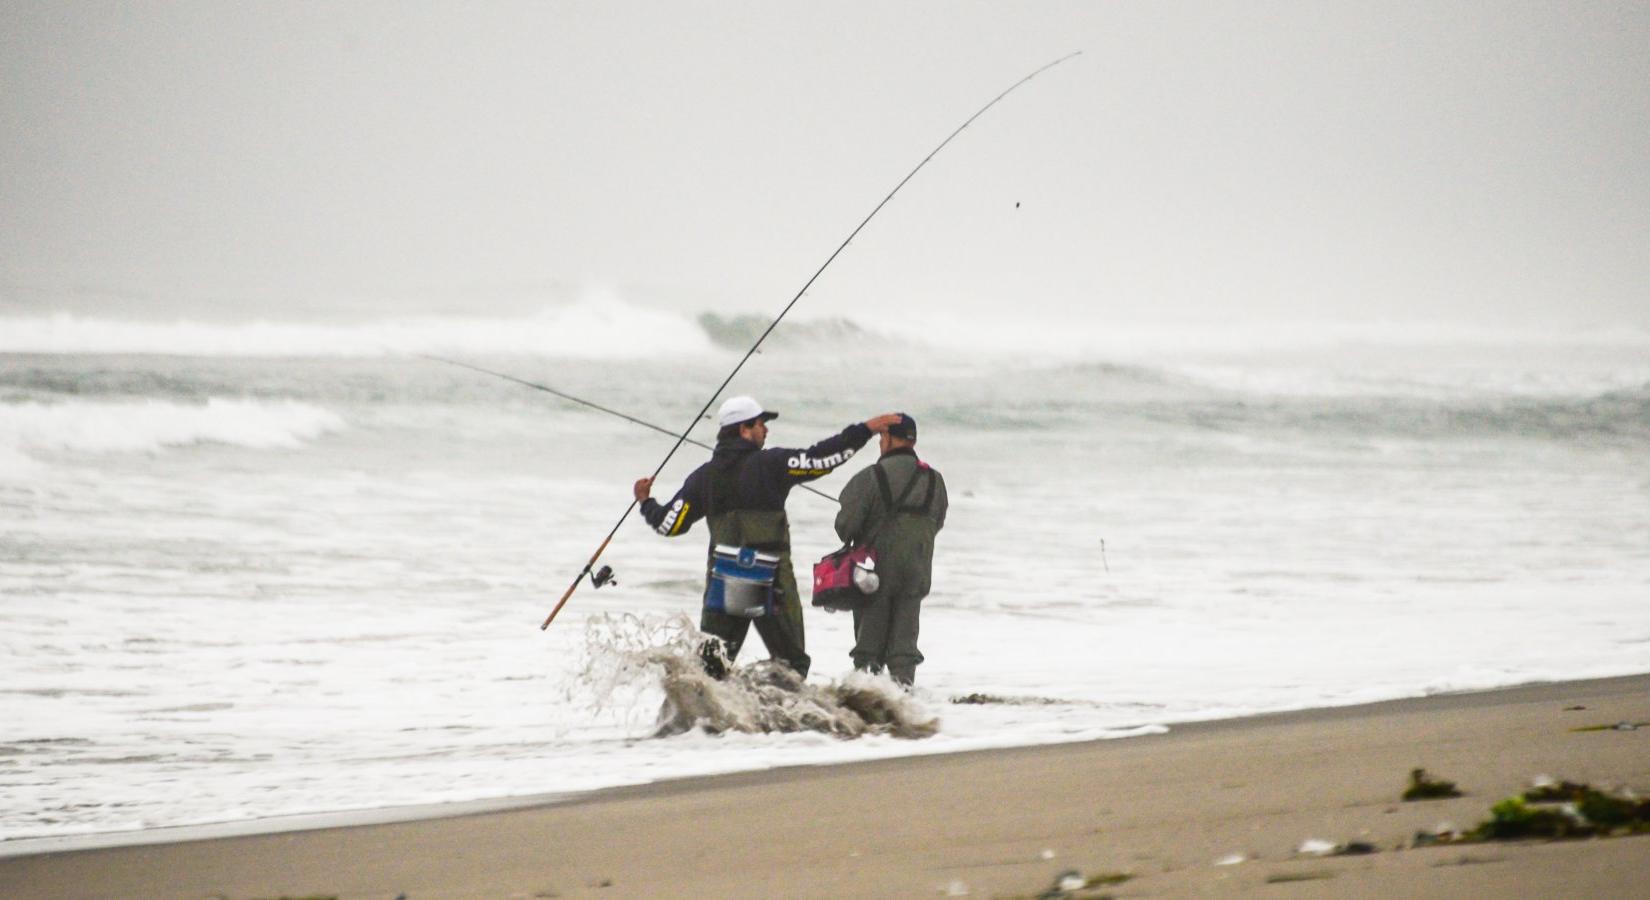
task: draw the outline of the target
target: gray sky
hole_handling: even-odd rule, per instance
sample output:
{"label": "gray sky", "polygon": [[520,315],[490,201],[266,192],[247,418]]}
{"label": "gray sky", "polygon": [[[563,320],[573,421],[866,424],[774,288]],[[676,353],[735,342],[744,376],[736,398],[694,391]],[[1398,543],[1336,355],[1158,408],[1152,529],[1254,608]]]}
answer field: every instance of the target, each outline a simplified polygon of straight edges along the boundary
{"label": "gray sky", "polygon": [[1085,53],[1016,92],[933,161],[827,273],[806,302],[808,314],[1011,309],[1056,320],[1466,320],[1497,323],[1650,324],[1650,4],[1642,3],[365,3],[100,3],[4,1],[0,8],[0,312],[56,307],[113,314],[281,318],[340,304],[359,311],[513,313],[600,286],[642,302],[776,312],[878,200],[950,130],[1017,77],[1074,49]]}

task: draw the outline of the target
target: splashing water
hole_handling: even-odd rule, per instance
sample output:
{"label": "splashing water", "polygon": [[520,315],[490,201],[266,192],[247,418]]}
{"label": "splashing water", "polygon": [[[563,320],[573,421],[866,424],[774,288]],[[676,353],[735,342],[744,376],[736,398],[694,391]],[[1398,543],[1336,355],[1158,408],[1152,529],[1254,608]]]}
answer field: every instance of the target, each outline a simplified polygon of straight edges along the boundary
{"label": "splashing water", "polygon": [[708,637],[681,614],[662,619],[631,614],[606,614],[592,617],[588,622],[577,683],[593,693],[598,709],[633,708],[662,693],[653,737],[666,737],[698,729],[712,735],[730,732],[757,733],[821,732],[848,740],[865,735],[890,735],[897,738],[920,739],[938,734],[940,722],[888,678],[857,672],[836,683],[809,684],[787,666],[769,660],[732,667],[723,681],[706,675],[699,650]]}

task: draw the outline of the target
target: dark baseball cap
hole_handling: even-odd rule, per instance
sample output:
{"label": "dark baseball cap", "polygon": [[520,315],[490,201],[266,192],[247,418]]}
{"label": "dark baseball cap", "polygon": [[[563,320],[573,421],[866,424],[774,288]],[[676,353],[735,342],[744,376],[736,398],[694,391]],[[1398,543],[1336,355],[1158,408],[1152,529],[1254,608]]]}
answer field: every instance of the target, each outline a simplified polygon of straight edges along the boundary
{"label": "dark baseball cap", "polygon": [[887,433],[892,437],[899,439],[913,442],[917,440],[917,423],[909,414],[901,413],[898,421],[888,427]]}

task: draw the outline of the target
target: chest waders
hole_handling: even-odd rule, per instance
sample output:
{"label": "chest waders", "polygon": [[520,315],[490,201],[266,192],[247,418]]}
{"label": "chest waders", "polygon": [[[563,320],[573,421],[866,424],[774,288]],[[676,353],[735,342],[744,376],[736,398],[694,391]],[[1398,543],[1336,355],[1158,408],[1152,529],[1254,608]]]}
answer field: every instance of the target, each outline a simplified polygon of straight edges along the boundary
{"label": "chest waders", "polygon": [[[736,508],[735,489],[738,475],[754,454],[750,454],[712,473],[707,518],[711,539],[711,552],[707,554],[706,597],[710,596],[714,583],[715,547],[736,547],[779,556],[772,587],[773,599],[769,613],[753,617],[732,615],[706,604],[701,613],[701,630],[720,639],[728,662],[735,660],[753,622],[772,658],[785,663],[805,678],[811,661],[805,650],[805,636],[800,597],[792,567],[788,521],[785,511]],[[714,645],[708,643],[700,649],[708,673],[720,679],[726,671]]]}
{"label": "chest waders", "polygon": [[[884,585],[871,605],[854,611],[855,645],[851,653],[856,669],[877,673],[886,668],[894,682],[907,686],[914,684],[915,670],[924,658],[918,647],[921,602],[929,590],[934,529],[930,517],[936,494],[937,475],[925,466],[916,468],[896,499],[885,467],[880,463],[873,467],[883,512],[878,561]],[[922,501],[906,504],[919,480],[928,481]]]}

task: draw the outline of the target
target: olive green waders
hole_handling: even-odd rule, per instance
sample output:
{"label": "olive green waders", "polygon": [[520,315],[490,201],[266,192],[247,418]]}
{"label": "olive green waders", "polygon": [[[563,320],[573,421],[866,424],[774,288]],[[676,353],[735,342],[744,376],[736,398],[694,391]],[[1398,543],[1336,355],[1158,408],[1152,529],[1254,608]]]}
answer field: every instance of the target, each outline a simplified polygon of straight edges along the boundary
{"label": "olive green waders", "polygon": [[855,667],[876,674],[886,665],[890,677],[898,684],[913,685],[916,667],[924,658],[918,649],[920,607],[923,594],[901,596],[880,596],[870,605],[853,611],[854,630],[857,640],[851,652]]}
{"label": "olive green waders", "polygon": [[[915,669],[925,659],[918,649],[920,607],[931,586],[932,558],[935,536],[943,522],[947,501],[939,473],[920,464],[913,452],[886,454],[879,462],[856,475],[843,490],[837,530],[845,538],[854,537],[875,546],[881,586],[870,604],[853,612],[856,643],[851,652],[855,668],[876,673],[886,669],[894,681],[908,686],[914,683]],[[922,501],[908,505],[906,501],[920,485]],[[903,485],[896,499],[891,482]]]}
{"label": "olive green waders", "polygon": [[[720,640],[721,648],[714,642],[706,642],[699,652],[711,677],[720,678],[727,672],[722,657],[730,663],[736,658],[753,623],[771,657],[788,665],[805,678],[812,662],[806,652],[802,605],[791,562],[788,522],[784,510],[750,510],[746,509],[707,516],[713,547],[718,544],[752,548],[781,555],[775,574],[773,611],[753,619],[731,615],[706,608],[702,610],[700,629]],[[711,557],[707,557],[706,591],[709,591]]]}

